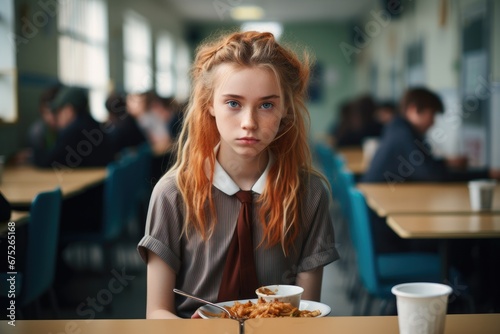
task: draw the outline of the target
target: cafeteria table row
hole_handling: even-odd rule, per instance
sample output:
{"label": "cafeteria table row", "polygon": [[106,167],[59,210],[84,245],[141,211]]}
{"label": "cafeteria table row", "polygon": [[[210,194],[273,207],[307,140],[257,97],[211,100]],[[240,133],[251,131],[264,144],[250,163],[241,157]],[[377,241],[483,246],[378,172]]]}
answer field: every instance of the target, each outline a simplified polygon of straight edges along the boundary
{"label": "cafeteria table row", "polygon": [[[365,194],[367,203],[380,217],[384,217],[395,214],[411,214],[415,215],[422,214],[476,214],[472,210],[470,206],[469,196],[467,183],[461,182],[459,183],[402,183],[393,185],[386,183],[361,183],[356,186]],[[495,188],[493,199],[492,210],[488,213],[500,214],[500,185]]]}
{"label": "cafeteria table row", "polygon": [[500,186],[495,187],[492,208],[488,211],[476,212],[471,209],[470,204],[467,183],[406,183],[393,185],[382,183],[375,184],[367,183],[360,183],[356,186],[364,194],[368,206],[381,217],[386,218],[386,223],[396,234],[405,239],[430,239],[439,240],[442,266],[442,277],[444,282],[448,281],[449,265],[449,242],[453,239],[485,239],[500,238]]}
{"label": "cafeteria table row", "polygon": [[[240,333],[240,327],[238,321],[227,319],[177,319],[173,320],[23,320],[15,321],[15,327],[11,326],[8,321],[0,321],[0,333],[49,333],[58,334],[62,333],[95,334],[103,333],[110,334],[127,334],[146,333],[151,334],[176,333],[235,334]],[[243,327],[242,332],[246,334],[269,334],[284,333],[291,334],[298,333],[333,334],[337,333],[364,334],[368,333],[377,334],[394,334],[399,333],[397,316],[374,316],[370,317],[334,317],[312,318],[268,318],[247,320]],[[454,314],[446,316],[445,327],[445,334],[468,334],[472,333],[485,334],[500,334],[500,314]]]}
{"label": "cafeteria table row", "polygon": [[30,166],[20,166],[18,167],[8,167],[4,170],[2,183],[0,185],[0,190],[4,196],[15,209],[27,210],[35,196],[39,193],[44,191],[51,190],[59,186],[65,198],[72,196],[104,181],[108,172],[105,167],[86,168],[46,169],[42,169]]}

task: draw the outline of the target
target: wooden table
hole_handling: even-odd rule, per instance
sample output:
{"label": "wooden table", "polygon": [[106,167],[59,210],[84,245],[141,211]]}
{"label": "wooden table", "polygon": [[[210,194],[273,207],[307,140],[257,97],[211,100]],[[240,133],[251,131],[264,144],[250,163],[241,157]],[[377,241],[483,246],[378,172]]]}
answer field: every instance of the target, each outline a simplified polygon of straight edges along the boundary
{"label": "wooden table", "polygon": [[337,150],[337,153],[345,159],[346,168],[350,170],[354,174],[363,174],[367,167],[364,161],[363,151],[361,147],[349,147],[345,148],[341,148]]}
{"label": "wooden table", "polygon": [[[16,327],[9,326],[7,321],[0,322],[0,333],[64,333],[97,334],[103,333],[110,334],[127,334],[146,333],[150,334],[179,333],[198,333],[239,334],[239,324],[235,321],[227,319],[195,320],[181,319],[177,320],[37,320],[16,321]],[[373,316],[369,317],[341,317],[307,318],[255,319],[245,322],[244,332],[248,334],[268,334],[285,333],[289,334],[300,333],[330,334],[341,333],[364,334],[368,333],[395,334],[399,333],[397,316]],[[462,314],[460,315],[447,315],[445,326],[445,334],[468,334],[472,333],[491,334],[500,334],[500,314]]]}
{"label": "wooden table", "polygon": [[406,215],[396,214],[387,216],[387,223],[401,238],[414,239],[449,239],[472,238],[500,238],[500,214],[483,214],[461,215],[454,214],[446,215]]}
{"label": "wooden table", "polygon": [[450,261],[449,256],[449,239],[477,239],[500,238],[500,214],[447,214],[443,215],[435,214],[418,215],[402,214],[395,214],[387,217],[387,223],[392,230],[402,238],[407,239],[439,239],[439,248],[441,260],[441,275],[443,282],[447,282],[449,278]]}
{"label": "wooden table", "polygon": [[467,183],[408,183],[406,184],[398,184],[392,187],[386,184],[358,184],[357,186],[364,194],[368,205],[381,217],[387,217],[386,222],[393,231],[403,238],[408,239],[439,239],[439,244],[441,260],[441,275],[444,282],[448,281],[450,264],[449,255],[449,239],[490,238],[500,238],[500,186],[495,188],[492,210],[486,213],[478,213],[471,210]]}
{"label": "wooden table", "polygon": [[22,166],[24,167],[7,168],[4,170],[3,181],[0,185],[0,190],[8,201],[15,207],[29,207],[32,201],[37,194],[43,191],[51,190],[58,186],[60,187],[64,197],[73,195],[101,182],[105,179],[107,172],[105,167],[69,169],[58,171],[51,169],[40,169],[32,167]]}
{"label": "wooden table", "polygon": [[[469,214],[473,213],[470,207],[468,187],[466,183],[406,183],[390,186],[384,183],[360,183],[357,186],[365,196],[367,203],[379,216],[384,217],[394,214]],[[496,186],[495,191],[492,208],[492,212],[496,213],[500,213],[500,186]]]}

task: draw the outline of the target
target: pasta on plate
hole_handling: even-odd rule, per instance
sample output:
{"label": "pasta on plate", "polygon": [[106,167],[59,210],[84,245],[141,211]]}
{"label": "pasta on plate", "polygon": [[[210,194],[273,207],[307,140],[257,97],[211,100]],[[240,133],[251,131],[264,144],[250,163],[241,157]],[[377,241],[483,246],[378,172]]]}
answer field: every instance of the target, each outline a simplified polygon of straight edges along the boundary
{"label": "pasta on plate", "polygon": [[[300,310],[289,303],[279,302],[280,301],[267,302],[259,298],[256,302],[248,301],[244,303],[241,303],[237,301],[234,302],[233,306],[223,306],[233,315],[241,319],[262,318],[287,317],[316,317],[321,314],[321,310]],[[210,316],[223,318],[227,318],[227,314],[223,313],[210,313],[206,311],[202,311]]]}

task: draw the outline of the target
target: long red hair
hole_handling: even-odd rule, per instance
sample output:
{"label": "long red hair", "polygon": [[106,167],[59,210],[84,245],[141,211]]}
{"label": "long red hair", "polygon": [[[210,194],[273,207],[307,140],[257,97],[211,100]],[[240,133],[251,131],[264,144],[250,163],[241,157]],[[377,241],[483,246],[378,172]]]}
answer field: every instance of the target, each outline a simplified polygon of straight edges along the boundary
{"label": "long red hair", "polygon": [[213,173],[207,178],[206,169],[213,171],[216,158],[214,148],[220,139],[214,118],[209,114],[209,108],[213,103],[216,69],[220,64],[230,64],[240,67],[249,67],[264,66],[272,70],[276,76],[284,97],[283,103],[286,113],[275,140],[267,147],[276,160],[270,170],[265,189],[259,198],[260,206],[259,219],[263,226],[265,238],[260,242],[272,247],[280,242],[286,254],[299,232],[301,217],[301,201],[307,181],[307,176],[311,173],[319,174],[312,168],[310,152],[307,140],[307,130],[309,123],[309,114],[305,104],[306,90],[309,77],[309,57],[305,53],[302,62],[293,52],[277,43],[272,33],[245,32],[230,34],[214,41],[203,44],[198,48],[192,71],[193,89],[178,143],[176,163],[168,174],[175,173],[178,187],[183,197],[185,208],[184,232],[188,233],[193,228],[201,234],[203,238],[209,238],[217,219],[211,189]]}

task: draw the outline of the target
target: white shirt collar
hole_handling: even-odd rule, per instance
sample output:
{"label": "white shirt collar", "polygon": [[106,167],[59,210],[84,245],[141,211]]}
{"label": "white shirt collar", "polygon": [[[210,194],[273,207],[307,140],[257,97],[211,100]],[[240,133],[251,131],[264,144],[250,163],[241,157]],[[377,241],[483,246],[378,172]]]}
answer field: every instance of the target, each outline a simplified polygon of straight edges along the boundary
{"label": "white shirt collar", "polygon": [[[234,194],[240,190],[239,186],[235,183],[219,163],[216,159],[215,164],[213,180],[213,184],[216,188],[230,196],[234,195]],[[274,161],[273,155],[269,154],[269,160],[266,168],[259,178],[252,187],[251,190],[256,193],[261,194],[264,190],[266,180],[270,169]],[[217,151],[220,145],[217,145],[215,149]]]}

